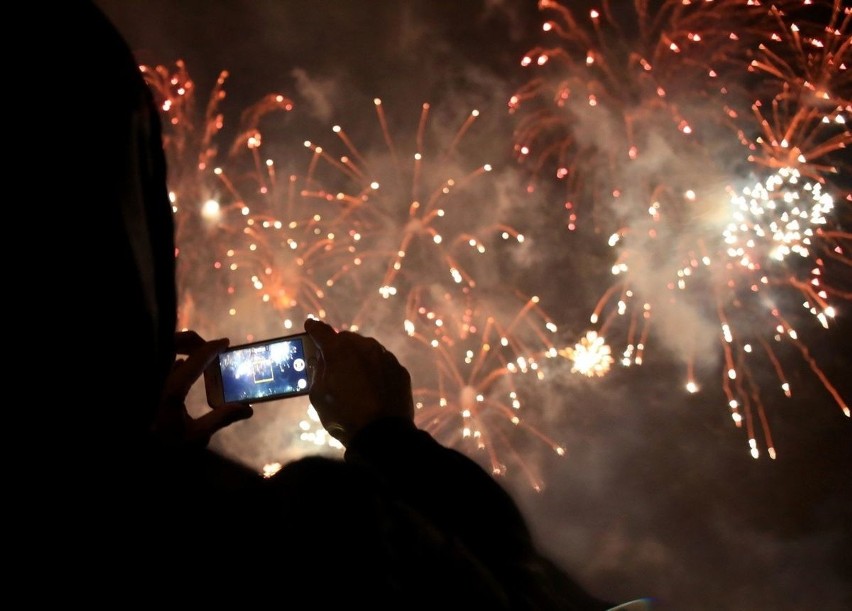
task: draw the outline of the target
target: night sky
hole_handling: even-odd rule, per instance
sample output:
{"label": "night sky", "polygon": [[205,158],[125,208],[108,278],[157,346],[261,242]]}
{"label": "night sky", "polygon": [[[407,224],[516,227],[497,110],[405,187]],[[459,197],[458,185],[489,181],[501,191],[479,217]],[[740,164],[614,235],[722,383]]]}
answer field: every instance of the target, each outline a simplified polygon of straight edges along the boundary
{"label": "night sky", "polygon": [[[535,425],[566,450],[560,457],[530,434],[510,434],[502,448],[508,472],[500,478],[522,506],[542,546],[592,592],[611,600],[652,597],[661,610],[848,610],[852,604],[852,423],[795,349],[778,350],[793,397],[776,390],[771,363],[753,366],[778,458],[768,458],[758,424],[760,458],[752,459],[745,430],[734,426],[720,382],[724,375],[718,338],[705,343],[707,333],[718,334],[718,321],[707,321],[702,307],[656,311],[641,366],[614,366],[605,377],[589,378],[571,372],[568,360],[546,366],[547,385],[538,385],[530,407]],[[228,70],[222,138],[227,144],[242,110],[269,93],[281,93],[293,100],[293,110],[264,119],[264,150],[287,168],[306,158],[303,140],[338,144],[330,126],[340,124],[365,153],[384,147],[372,99],[379,97],[399,147],[411,140],[424,101],[431,105],[437,140],[447,141],[473,108],[480,113],[459,151],[479,163],[493,164],[493,182],[487,192],[472,191],[468,223],[499,217],[523,232],[526,243],[470,270],[487,292],[510,286],[540,297],[540,305],[558,325],[557,345],[574,343],[588,328],[589,314],[612,280],[613,252],[601,227],[620,209],[602,204],[577,204],[577,231],[569,231],[565,196],[548,176],[539,176],[532,191],[530,176],[513,155],[513,134],[519,117],[508,113],[508,99],[531,79],[520,58],[543,41],[541,14],[533,0],[385,1],[291,0],[220,1],[98,0],[126,38],[141,64],[170,66],[183,59],[202,103],[222,70]],[[297,399],[258,407],[255,417],[218,434],[212,447],[256,467],[312,450],[286,446],[306,405]],[[785,309],[812,357],[848,405],[852,397],[849,301],[832,299],[838,315],[826,332],[796,304]],[[637,285],[653,293],[657,274],[667,267],[654,250]],[[849,166],[836,179],[836,207],[849,219]],[[662,146],[652,162],[675,173],[686,156]],[[696,356],[697,394],[685,392],[686,352]],[[407,360],[393,333],[375,325],[366,329]],[[830,280],[852,295],[852,267],[844,266]],[[231,335],[236,327],[223,320],[200,329],[206,335]],[[604,139],[607,125],[580,125],[577,132]],[[696,236],[691,228],[672,237],[672,250]],[[704,137],[704,151],[717,146],[715,138]],[[613,331],[613,353],[620,353],[619,334]],[[544,485],[535,491],[526,468]],[[416,387],[420,372],[410,365]]]}

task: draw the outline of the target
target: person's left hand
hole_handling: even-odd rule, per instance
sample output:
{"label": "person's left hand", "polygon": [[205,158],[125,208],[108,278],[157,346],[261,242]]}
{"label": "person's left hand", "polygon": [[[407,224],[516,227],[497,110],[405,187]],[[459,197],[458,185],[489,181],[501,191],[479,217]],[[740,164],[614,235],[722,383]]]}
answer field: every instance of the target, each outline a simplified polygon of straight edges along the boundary
{"label": "person's left hand", "polygon": [[177,358],[165,384],[153,429],[154,434],[161,440],[174,446],[185,446],[206,447],[213,434],[235,422],[253,416],[253,410],[250,405],[240,404],[229,404],[213,410],[193,419],[186,409],[186,398],[191,388],[220,352],[228,346],[230,340],[224,339],[206,341],[194,331],[182,331],[175,334],[176,355],[185,355],[187,358]]}

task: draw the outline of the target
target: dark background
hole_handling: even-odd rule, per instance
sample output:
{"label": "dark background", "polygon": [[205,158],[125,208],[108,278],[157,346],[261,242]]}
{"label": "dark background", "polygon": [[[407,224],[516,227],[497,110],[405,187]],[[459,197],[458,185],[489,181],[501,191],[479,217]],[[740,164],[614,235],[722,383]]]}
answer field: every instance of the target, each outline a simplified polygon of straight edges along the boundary
{"label": "dark background", "polygon": [[[683,392],[684,365],[670,350],[649,348],[642,367],[618,368],[600,380],[558,374],[541,400],[542,426],[568,449],[565,457],[555,456],[522,437],[513,448],[540,472],[545,487],[539,493],[511,470],[504,481],[522,505],[544,548],[597,595],[617,600],[651,596],[661,609],[804,610],[840,611],[852,608],[852,426],[812,372],[798,359],[784,363],[794,396],[773,395],[766,403],[778,458],[751,458],[743,430],[733,427],[720,386],[720,362],[709,368],[699,394]],[[101,0],[97,1],[124,34],[141,63],[170,65],[183,58],[200,92],[209,91],[221,70],[229,70],[224,117],[237,116],[246,105],[270,92],[283,92],[296,102],[275,145],[285,151],[305,139],[330,138],[330,126],[340,122],[359,143],[376,127],[372,99],[380,96],[396,131],[417,119],[420,103],[429,101],[438,114],[480,109],[482,130],[494,140],[477,142],[499,164],[510,165],[511,128],[505,101],[528,77],[520,70],[519,57],[538,43],[540,18],[534,1],[486,1],[432,2],[424,0],[354,2],[342,0],[222,2]],[[539,249],[531,258],[536,273],[519,274],[515,281],[539,288],[544,306],[576,337],[608,280],[608,250],[590,234],[560,249]],[[275,457],[262,447],[279,445],[285,423],[269,410],[294,410],[290,403],[261,409],[251,423],[241,423],[215,441],[223,452],[259,466]],[[801,329],[813,355],[848,403],[851,396],[850,322],[842,306],[831,332],[809,327]],[[551,217],[539,207],[511,211],[540,245],[551,245],[565,229],[559,204]]]}

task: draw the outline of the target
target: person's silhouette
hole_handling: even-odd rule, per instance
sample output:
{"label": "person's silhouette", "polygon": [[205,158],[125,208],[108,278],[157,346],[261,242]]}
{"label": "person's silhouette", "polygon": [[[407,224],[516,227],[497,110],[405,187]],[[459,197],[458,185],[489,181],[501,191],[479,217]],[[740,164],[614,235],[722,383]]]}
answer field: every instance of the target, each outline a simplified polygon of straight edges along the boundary
{"label": "person's silhouette", "polygon": [[[59,343],[53,330],[32,331],[40,345],[69,354],[57,372],[60,396],[52,410],[38,415],[57,440],[50,448],[52,468],[41,473],[51,505],[44,529],[49,562],[61,564],[86,602],[110,600],[109,591],[160,599],[223,602],[225,596],[240,596],[241,607],[276,602],[301,608],[297,601],[371,608],[433,608],[442,604],[491,609],[606,609],[610,605],[593,597],[539,552],[519,509],[504,489],[471,458],[441,445],[414,424],[410,374],[377,340],[308,319],[304,325],[321,352],[310,396],[324,427],[347,448],[342,460],[313,457],[294,461],[267,479],[205,448],[217,430],[252,414],[250,406],[229,405],[192,419],[185,408],[186,395],[228,340],[206,341],[191,331],[176,332],[175,244],[158,112],[129,46],[93,2],[73,1],[52,6],[49,24],[39,31],[58,52],[51,65],[34,66],[37,96],[61,95],[61,107],[41,120],[52,136],[60,170],[39,195],[53,205],[44,221],[50,235],[41,253],[60,273],[56,286],[36,286],[32,298],[53,305],[66,322]],[[74,192],[73,205],[65,205],[64,191]]]}

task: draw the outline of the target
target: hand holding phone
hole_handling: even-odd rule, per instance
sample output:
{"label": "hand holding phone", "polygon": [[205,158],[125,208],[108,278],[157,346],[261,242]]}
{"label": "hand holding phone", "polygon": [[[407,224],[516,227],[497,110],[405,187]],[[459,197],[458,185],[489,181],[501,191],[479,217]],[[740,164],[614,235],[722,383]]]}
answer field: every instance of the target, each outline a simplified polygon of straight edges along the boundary
{"label": "hand holding phone", "polygon": [[305,323],[305,328],[313,339],[318,351],[318,367],[310,398],[325,429],[345,446],[367,425],[377,420],[388,417],[402,418],[413,422],[414,410],[410,375],[393,354],[375,339],[348,331],[338,332],[325,322],[309,318]]}
{"label": "hand holding phone", "polygon": [[316,347],[307,332],[229,347],[222,351],[204,373],[208,404],[215,409],[231,403],[250,404],[277,400],[306,395],[311,391],[311,384],[317,361]]}
{"label": "hand holding phone", "polygon": [[191,388],[216,359],[219,352],[227,346],[229,340],[223,339],[207,341],[193,331],[183,331],[175,333],[176,360],[166,381],[151,430],[159,440],[172,446],[206,446],[213,434],[239,420],[250,418],[253,412],[250,405],[231,404],[193,419],[187,411],[186,398]]}

